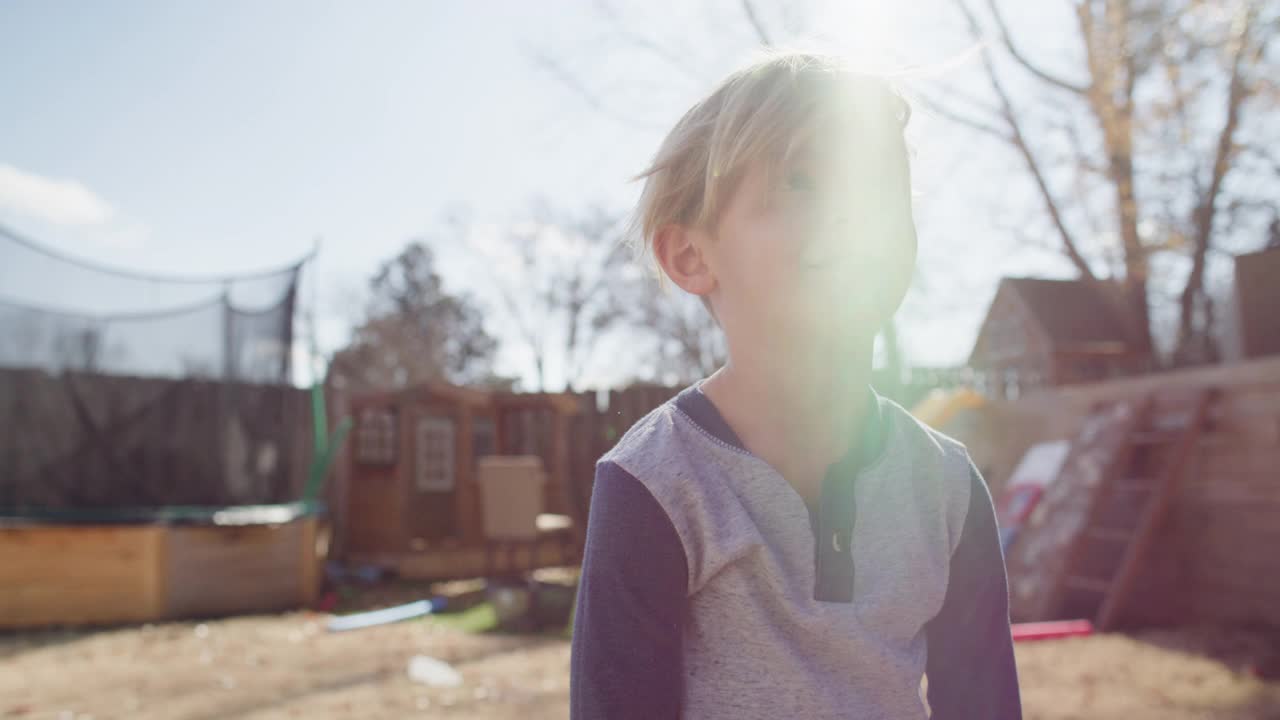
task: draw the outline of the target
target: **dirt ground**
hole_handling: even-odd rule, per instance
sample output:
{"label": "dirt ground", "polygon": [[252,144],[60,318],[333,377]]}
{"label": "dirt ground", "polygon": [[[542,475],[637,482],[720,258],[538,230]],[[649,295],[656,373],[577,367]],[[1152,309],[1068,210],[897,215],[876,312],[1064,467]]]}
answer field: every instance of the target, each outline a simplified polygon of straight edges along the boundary
{"label": "dirt ground", "polygon": [[[567,717],[569,646],[565,637],[470,633],[426,619],[337,635],[325,632],[321,615],[299,613],[192,623],[178,623],[86,633],[52,632],[0,635],[0,718],[113,718],[183,720],[214,718],[389,718],[420,717],[538,720]],[[1277,659],[1275,641],[1253,632],[1195,629],[1125,636],[1117,635],[1019,645],[1017,652],[1027,718],[1063,720],[1069,718],[1280,719],[1280,682],[1259,679]],[[463,675],[461,687],[434,688],[414,683],[405,672],[410,658],[419,653],[449,662]]]}

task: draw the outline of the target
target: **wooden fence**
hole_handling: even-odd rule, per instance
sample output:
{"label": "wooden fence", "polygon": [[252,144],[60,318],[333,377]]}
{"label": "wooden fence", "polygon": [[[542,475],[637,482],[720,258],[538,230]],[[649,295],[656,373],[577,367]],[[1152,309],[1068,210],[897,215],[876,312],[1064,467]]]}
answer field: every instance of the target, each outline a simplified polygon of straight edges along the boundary
{"label": "wooden fence", "polygon": [[1280,488],[1280,359],[1275,358],[1036,392],[1014,402],[996,403],[974,413],[967,423],[946,429],[966,443],[997,494],[1022,454],[1035,442],[1074,438],[1095,403],[1195,387],[1217,387],[1218,392],[1208,411],[1207,427],[1186,464],[1171,512],[1157,539],[1153,559],[1138,577],[1138,589],[1124,617],[1130,624],[1174,624],[1188,622],[1257,623],[1280,627]]}
{"label": "wooden fence", "polygon": [[[568,450],[567,495],[563,505],[552,507],[551,511],[568,513],[585,524],[596,461],[613,446],[630,427],[650,412],[680,392],[684,387],[638,384],[624,389],[605,392],[587,391],[574,394],[579,404],[578,412],[570,421]],[[526,410],[507,414],[504,419],[505,452],[531,453],[547,457],[550,451],[549,419],[546,411]],[[892,378],[880,373],[872,380],[879,391],[909,408],[933,388],[954,386],[963,382],[962,372],[954,371],[919,371],[904,379]]]}
{"label": "wooden fence", "polygon": [[[623,390],[600,393],[589,391],[570,394],[578,401],[578,411],[568,420],[567,457],[562,497],[548,497],[547,511],[567,514],[577,519],[579,526],[584,528],[596,461],[611,448],[630,426],[677,393],[682,388],[648,385],[636,385]],[[543,457],[546,463],[554,454],[552,446],[554,416],[550,408],[514,408],[500,413],[502,446],[499,450],[505,454],[531,454]],[[605,401],[604,407],[598,404],[598,399]]]}
{"label": "wooden fence", "polygon": [[[1168,521],[1160,533],[1154,559],[1139,577],[1138,588],[1124,620],[1130,624],[1161,625],[1195,622],[1258,623],[1280,627],[1280,520],[1280,359],[1274,359],[1168,373],[1034,392],[1014,402],[993,402],[981,410],[967,413],[946,430],[966,442],[997,496],[1021,455],[1035,442],[1074,438],[1091,409],[1097,402],[1195,386],[1215,387],[1219,391],[1208,412],[1208,425],[1188,464]],[[595,463],[633,423],[681,390],[675,387],[637,386],[599,396],[595,392],[579,394],[580,413],[571,421],[569,475],[573,515],[585,521]],[[947,374],[920,382],[915,378],[899,387],[894,397],[908,408],[930,388],[955,384],[963,378]]]}
{"label": "wooden fence", "polygon": [[253,504],[288,501],[300,494],[310,447],[310,407],[307,392],[292,387],[195,380],[176,380],[75,373],[54,375],[38,370],[0,369],[0,508],[83,508]]}
{"label": "wooden fence", "polygon": [[605,402],[599,404],[597,392],[578,393],[580,405],[579,413],[571,420],[570,467],[571,491],[577,517],[585,519],[597,460],[612,448],[628,429],[650,412],[677,394],[683,388],[652,385],[635,385],[623,390],[611,391],[599,398]]}

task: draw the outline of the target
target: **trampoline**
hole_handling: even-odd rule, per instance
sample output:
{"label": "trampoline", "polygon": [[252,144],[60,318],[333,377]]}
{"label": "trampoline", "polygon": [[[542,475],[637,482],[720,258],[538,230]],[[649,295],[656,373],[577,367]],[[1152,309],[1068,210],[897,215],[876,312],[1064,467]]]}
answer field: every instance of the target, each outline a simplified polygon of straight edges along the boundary
{"label": "trampoline", "polygon": [[328,533],[322,504],[302,501],[284,504],[229,507],[180,507],[89,510],[71,509],[0,512],[0,628],[70,625],[97,625],[161,621],[291,609],[314,603],[319,587],[320,569],[327,553]]}
{"label": "trampoline", "polygon": [[291,609],[314,602],[329,538],[320,496],[324,477],[346,425],[329,435],[322,387],[295,388],[291,376],[299,276],[306,259],[263,272],[217,277],[155,276],[78,260],[0,225],[0,333],[10,341],[0,343],[0,541],[0,628],[135,623]]}

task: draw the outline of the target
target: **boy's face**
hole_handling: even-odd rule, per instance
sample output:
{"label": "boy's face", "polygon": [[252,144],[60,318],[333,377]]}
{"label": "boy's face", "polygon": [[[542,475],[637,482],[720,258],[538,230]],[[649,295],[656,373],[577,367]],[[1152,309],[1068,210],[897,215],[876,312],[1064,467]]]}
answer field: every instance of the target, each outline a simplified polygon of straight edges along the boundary
{"label": "boy's face", "polygon": [[717,315],[732,343],[735,335],[795,349],[864,350],[900,304],[911,279],[916,253],[916,237],[910,211],[910,193],[905,154],[899,131],[881,136],[881,141],[842,142],[840,133],[816,133],[814,141],[774,168],[760,162],[746,171],[721,214],[713,237],[706,238],[703,252],[716,284],[710,296]]}

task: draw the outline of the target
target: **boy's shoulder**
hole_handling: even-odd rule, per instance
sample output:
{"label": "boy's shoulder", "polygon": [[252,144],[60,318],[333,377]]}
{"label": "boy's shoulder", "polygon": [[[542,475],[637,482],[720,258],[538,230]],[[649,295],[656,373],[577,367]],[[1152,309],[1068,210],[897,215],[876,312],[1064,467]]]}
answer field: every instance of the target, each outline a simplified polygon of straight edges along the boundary
{"label": "boy's shoulder", "polygon": [[690,434],[699,432],[700,428],[684,417],[678,405],[679,394],[655,408],[631,426],[611,449],[600,458],[600,463],[612,462],[621,466],[635,476],[641,474],[652,465],[660,463],[670,463],[700,450],[689,442]]}
{"label": "boy's shoulder", "polygon": [[[716,457],[723,463],[731,464],[745,460],[747,453],[704,428],[681,409],[680,398],[692,390],[686,390],[651,411],[627,430],[613,448],[600,458],[600,462],[615,462],[634,475],[645,474],[656,466],[690,462],[699,463]],[[910,463],[917,466],[927,457],[934,462],[925,463],[962,482],[967,482],[971,465],[967,449],[964,444],[924,423],[895,401],[876,394],[877,420],[881,426],[889,462],[915,461]]]}
{"label": "boy's shoulder", "polygon": [[890,457],[886,461],[907,468],[929,470],[923,484],[950,495],[959,495],[960,500],[967,502],[973,468],[967,447],[961,442],[935,429],[917,418],[909,411],[894,401],[880,396],[879,406],[883,424],[891,428],[896,440],[888,444]]}
{"label": "boy's shoulder", "polygon": [[910,444],[918,448],[930,448],[948,456],[959,456],[968,462],[968,451],[963,443],[939,431],[920,420],[897,402],[882,396],[877,396],[881,415],[885,424],[891,423],[908,438]]}

